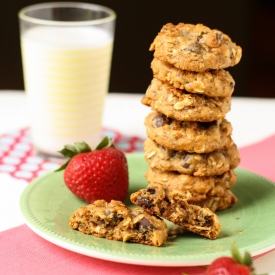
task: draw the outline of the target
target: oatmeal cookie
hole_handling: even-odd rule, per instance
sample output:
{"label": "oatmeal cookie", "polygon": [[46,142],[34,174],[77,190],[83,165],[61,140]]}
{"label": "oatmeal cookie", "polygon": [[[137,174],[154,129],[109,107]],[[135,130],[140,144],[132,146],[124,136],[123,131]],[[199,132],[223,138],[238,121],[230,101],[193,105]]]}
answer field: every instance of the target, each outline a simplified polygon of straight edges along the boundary
{"label": "oatmeal cookie", "polygon": [[201,207],[208,208],[212,211],[214,212],[224,210],[232,207],[236,204],[238,200],[237,198],[230,189],[225,189],[223,195],[221,196],[209,196],[205,195],[198,197],[188,198],[189,205],[190,204],[192,204],[197,205]]}
{"label": "oatmeal cookie", "polygon": [[226,120],[226,119],[210,122],[180,121],[169,118],[161,113],[155,112],[151,112],[145,119],[146,132],[148,137],[157,143],[167,148],[172,150],[193,152],[200,153],[207,153],[212,151],[231,147],[234,143],[231,137],[232,131],[231,123]]}
{"label": "oatmeal cookie", "polygon": [[210,177],[202,176],[200,177],[168,171],[163,171],[153,168],[149,166],[146,172],[145,177],[149,183],[158,183],[166,186],[172,190],[176,190],[182,193],[186,198],[191,197],[193,198],[203,196],[205,195],[209,197],[223,197],[225,190],[230,189],[236,184],[237,176],[233,170],[230,170],[221,175],[212,176]]}
{"label": "oatmeal cookie", "polygon": [[178,89],[186,90],[186,91],[191,93],[202,94],[212,97],[227,97],[231,96],[234,90],[235,82],[231,75],[228,71],[222,69],[203,72],[201,73],[183,70],[178,69],[170,64],[162,61],[156,58],[154,58],[151,63],[151,67],[153,72],[154,77],[173,86]]}
{"label": "oatmeal cookie", "polygon": [[175,190],[167,188],[168,187],[160,184],[149,184],[146,189],[142,189],[134,193],[132,193],[130,198],[133,203],[143,208],[151,214],[160,216],[192,232],[211,239],[216,239],[221,229],[221,225],[218,216],[207,208],[203,208],[196,205],[189,204],[185,197]]}
{"label": "oatmeal cookie", "polygon": [[229,36],[216,29],[211,29],[201,24],[194,25],[190,24],[180,23],[176,25],[169,23],[164,25],[161,30],[155,38],[149,49],[150,51],[154,51],[154,57],[155,57],[176,67],[183,70],[202,72],[213,69],[223,69],[238,64],[241,58],[242,52],[241,47],[232,42]]}
{"label": "oatmeal cookie", "polygon": [[125,242],[131,242],[157,246],[161,246],[166,241],[168,234],[168,230],[165,222],[160,218],[149,214],[141,208],[131,209],[122,203],[123,202],[113,200],[109,203],[103,200],[98,200],[89,205],[81,207],[75,210],[75,212],[71,214],[69,224],[72,229],[78,230],[85,234],[91,234],[96,237]]}
{"label": "oatmeal cookie", "polygon": [[144,143],[145,160],[149,163],[151,168],[156,168],[163,171],[178,171],[176,172],[197,176],[209,176],[220,175],[224,173],[229,170],[236,168],[240,164],[240,159],[239,152],[236,145],[234,144],[230,147],[226,149],[218,150],[208,153],[204,153],[200,154],[196,153],[191,153],[184,151],[177,151],[168,149],[156,143],[151,139],[147,139]]}
{"label": "oatmeal cookie", "polygon": [[169,117],[179,120],[190,121],[210,122],[216,120],[223,119],[230,110],[231,106],[231,97],[208,97],[208,96],[191,93],[176,88],[155,78],[154,78],[148,88],[145,95],[141,101],[144,105],[149,106],[154,110],[162,113]]}

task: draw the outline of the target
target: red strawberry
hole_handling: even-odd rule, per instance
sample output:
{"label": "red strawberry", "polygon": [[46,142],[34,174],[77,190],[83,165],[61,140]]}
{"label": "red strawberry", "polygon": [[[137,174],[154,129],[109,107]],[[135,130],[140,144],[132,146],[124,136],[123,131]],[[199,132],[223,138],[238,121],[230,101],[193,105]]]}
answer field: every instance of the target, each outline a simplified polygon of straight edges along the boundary
{"label": "red strawberry", "polygon": [[230,257],[220,257],[213,261],[212,263],[207,270],[206,275],[233,275],[231,274],[240,275],[250,275],[251,273],[251,269],[247,266],[237,263],[235,260]]}
{"label": "red strawberry", "polygon": [[76,142],[75,146],[71,145],[67,145],[59,152],[70,159],[61,167],[57,171],[65,169],[64,174],[64,181],[69,190],[78,197],[89,203],[93,202],[96,200],[103,199],[109,202],[112,199],[121,201],[125,200],[128,192],[128,167],[126,158],[124,153],[113,146],[112,141],[106,136],[94,151],[84,142]]}
{"label": "red strawberry", "polygon": [[206,272],[206,275],[249,275],[256,274],[252,271],[254,271],[252,258],[248,252],[245,252],[244,256],[242,258],[235,244],[233,244],[231,248],[232,257],[225,256],[218,258],[211,263]]}

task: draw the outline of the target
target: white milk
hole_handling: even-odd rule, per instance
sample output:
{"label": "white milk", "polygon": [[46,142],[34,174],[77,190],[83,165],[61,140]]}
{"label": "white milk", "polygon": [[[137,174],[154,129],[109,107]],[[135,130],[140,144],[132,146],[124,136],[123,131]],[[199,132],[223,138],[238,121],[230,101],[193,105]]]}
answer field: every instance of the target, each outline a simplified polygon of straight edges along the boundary
{"label": "white milk", "polygon": [[71,144],[77,141],[86,141],[93,147],[99,142],[102,123],[102,115],[105,96],[108,89],[113,40],[104,31],[91,27],[64,28],[60,27],[37,27],[26,31],[21,39],[24,75],[25,87],[29,101],[30,120],[33,142],[38,151],[48,154],[52,154],[62,149],[65,144]]}

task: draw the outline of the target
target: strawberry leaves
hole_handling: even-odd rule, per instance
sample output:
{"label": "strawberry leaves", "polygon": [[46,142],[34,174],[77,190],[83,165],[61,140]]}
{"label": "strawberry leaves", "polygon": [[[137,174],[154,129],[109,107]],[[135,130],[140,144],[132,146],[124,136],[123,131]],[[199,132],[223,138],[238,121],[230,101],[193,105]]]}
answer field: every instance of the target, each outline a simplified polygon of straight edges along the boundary
{"label": "strawberry leaves", "polygon": [[[227,256],[223,256],[216,259],[211,263],[207,269],[205,274],[208,275],[230,274],[238,275],[242,274],[243,275],[256,275],[255,270],[253,266],[253,260],[249,252],[245,251],[243,255],[241,255],[239,251],[235,242],[234,242],[231,247],[231,257]],[[266,274],[261,274],[264,275],[268,275]]]}
{"label": "strawberry leaves", "polygon": [[112,139],[106,136],[102,139],[102,140],[97,146],[95,149],[95,150],[99,150],[105,148],[107,148],[113,146]]}
{"label": "strawberry leaves", "polygon": [[247,251],[245,251],[243,256],[241,255],[235,242],[234,242],[231,247],[231,251],[232,257],[237,263],[250,267],[252,270],[253,266],[253,260],[249,252]]}
{"label": "strawberry leaves", "polygon": [[[64,156],[62,157],[68,158],[67,162],[65,162],[62,166],[55,170],[55,172],[61,171],[65,169],[73,157],[79,154],[87,152],[91,152],[93,151],[92,149],[86,142],[82,141],[80,142],[75,142],[74,145],[70,145],[70,144],[64,146],[64,148],[58,152]],[[105,148],[107,148],[113,146],[112,139],[106,136],[101,140],[101,142],[96,146],[95,150],[99,150]]]}

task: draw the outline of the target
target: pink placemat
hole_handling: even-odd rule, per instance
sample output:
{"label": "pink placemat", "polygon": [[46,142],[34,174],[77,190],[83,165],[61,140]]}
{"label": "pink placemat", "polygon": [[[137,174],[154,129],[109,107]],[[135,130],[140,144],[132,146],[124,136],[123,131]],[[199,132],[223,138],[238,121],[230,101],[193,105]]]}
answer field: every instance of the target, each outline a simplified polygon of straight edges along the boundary
{"label": "pink placemat", "polygon": [[244,168],[253,172],[261,175],[275,182],[275,134],[267,138],[251,145],[243,147],[239,149],[240,153],[241,159],[240,167]]}
{"label": "pink placemat", "polygon": [[184,272],[190,275],[196,275],[203,274],[204,268],[196,267],[155,267],[134,265],[112,262],[81,255],[59,247],[41,238],[30,230],[26,225],[23,225],[9,230],[0,234],[0,274],[11,275],[15,274],[34,275],[41,275],[45,274],[50,275],[74,275],[78,274],[85,275],[89,275],[93,274],[98,275],[106,274],[127,275],[141,275],[145,274],[156,275],[180,275]]}
{"label": "pink placemat", "polygon": [[[184,273],[191,275],[202,275],[205,271],[205,267],[154,267],[125,264],[112,262],[85,256],[75,253],[59,247],[43,239],[34,233],[27,227],[27,226],[23,225],[0,233],[0,271],[5,272],[2,274],[63,274],[70,275],[81,274],[85,275],[92,274],[118,274],[122,275],[127,274],[138,275],[142,274],[161,275],[180,275]],[[240,166],[275,181],[275,135],[266,139],[246,147],[240,148],[241,160]],[[121,145],[121,147],[125,146],[124,150],[127,151],[130,147],[133,152],[137,150],[142,152],[143,142],[140,138],[129,138],[127,142],[135,145]],[[18,133],[15,134],[14,143],[8,143],[9,136],[2,136],[2,144],[0,138],[0,147],[2,147],[4,138],[9,145],[11,150],[18,146]],[[23,129],[19,136],[24,145],[29,143],[28,138],[27,129]],[[2,154],[0,158],[0,165],[5,166],[7,163],[5,158],[11,156],[2,149]],[[33,153],[25,154],[25,158],[21,158],[21,164],[17,163],[18,167],[27,163],[28,156],[33,156]],[[39,162],[42,166],[32,171],[32,177],[42,168],[45,163],[49,165],[48,160],[43,160],[42,164]],[[20,169],[16,169],[7,172],[19,178],[19,176],[14,172]]]}

